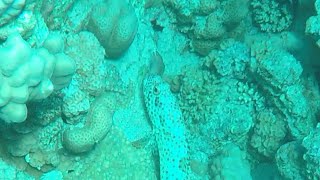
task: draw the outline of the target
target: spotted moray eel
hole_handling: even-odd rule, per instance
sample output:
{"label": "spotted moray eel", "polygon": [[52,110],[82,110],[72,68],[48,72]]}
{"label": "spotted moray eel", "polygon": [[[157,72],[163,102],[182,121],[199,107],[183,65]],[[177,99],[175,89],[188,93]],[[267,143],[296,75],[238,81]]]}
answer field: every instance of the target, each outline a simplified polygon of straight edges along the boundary
{"label": "spotted moray eel", "polygon": [[151,73],[145,77],[143,84],[143,92],[146,108],[150,119],[152,123],[155,136],[158,148],[160,160],[160,180],[179,180],[188,179],[188,173],[189,169],[188,160],[188,144],[186,138],[186,130],[181,111],[175,96],[171,93],[169,85],[163,80],[161,76],[156,73]]}

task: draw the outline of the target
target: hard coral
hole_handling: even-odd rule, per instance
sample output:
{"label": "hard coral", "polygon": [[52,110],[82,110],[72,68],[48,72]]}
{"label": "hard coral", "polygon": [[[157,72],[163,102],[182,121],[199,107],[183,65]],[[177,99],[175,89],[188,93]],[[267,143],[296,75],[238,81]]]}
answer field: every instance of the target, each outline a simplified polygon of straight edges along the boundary
{"label": "hard coral", "polygon": [[287,30],[290,26],[293,20],[293,11],[292,4],[288,1],[286,1],[286,3],[281,2],[283,3],[278,2],[275,0],[254,0],[250,3],[253,9],[253,19],[258,26],[259,26],[262,31],[271,32],[279,32]]}
{"label": "hard coral", "polygon": [[100,142],[105,136],[109,131],[112,125],[112,117],[115,110],[116,103],[116,99],[111,96],[118,96],[113,93],[106,93],[97,98],[94,102],[86,118],[86,123],[84,127],[79,129],[66,130],[63,134],[63,144],[65,148],[71,152],[76,153],[81,153],[86,152],[92,149],[96,143]]}
{"label": "hard coral", "polygon": [[[25,120],[27,116],[27,111],[26,102],[32,100],[37,100],[46,98],[54,91],[54,84],[51,79],[55,74],[55,72],[64,71],[70,67],[69,65],[73,66],[73,61],[69,58],[65,59],[54,55],[48,52],[48,50],[44,48],[34,49],[25,41],[22,38],[18,33],[10,35],[7,40],[0,48],[0,56],[2,60],[0,63],[0,79],[2,83],[0,97],[0,118],[10,123],[13,122],[21,122]],[[65,78],[59,76],[61,74],[57,74],[60,78]],[[71,68],[71,74],[73,74],[72,70]]]}
{"label": "hard coral", "polygon": [[122,0],[108,0],[98,4],[93,8],[92,13],[89,20],[88,29],[95,34],[104,48],[108,57],[114,58],[118,57],[128,49],[132,42],[134,38],[137,31],[138,25],[137,17],[133,8],[131,5]]}
{"label": "hard coral", "polygon": [[22,12],[24,7],[26,3],[26,0],[0,0],[0,27],[5,24],[7,24],[11,20],[16,17]]}

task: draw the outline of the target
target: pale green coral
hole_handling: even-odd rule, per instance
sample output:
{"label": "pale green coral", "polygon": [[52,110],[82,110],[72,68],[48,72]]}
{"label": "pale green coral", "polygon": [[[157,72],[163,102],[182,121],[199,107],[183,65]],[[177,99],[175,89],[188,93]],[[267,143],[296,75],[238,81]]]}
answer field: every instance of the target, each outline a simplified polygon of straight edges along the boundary
{"label": "pale green coral", "polygon": [[63,134],[63,144],[65,148],[71,152],[76,153],[81,153],[89,151],[93,148],[95,144],[101,141],[106,135],[109,131],[112,125],[112,116],[116,109],[116,98],[111,96],[117,96],[117,94],[110,93],[106,93],[95,99],[95,100],[91,106],[90,110],[86,116],[86,123],[83,128],[78,128],[65,130]]}
{"label": "pale green coral", "polygon": [[111,58],[116,58],[123,54],[129,47],[133,41],[137,31],[138,25],[138,21],[134,10],[131,5],[123,0],[106,0],[108,1],[101,2],[95,5],[90,16],[88,26],[89,31],[93,32],[99,40],[101,44],[105,49],[106,55]]}
{"label": "pale green coral", "polygon": [[[0,57],[5,57],[0,64],[2,85],[1,90],[0,107],[1,105],[1,118],[7,122],[23,122],[27,116],[27,111],[26,102],[32,100],[37,100],[46,98],[53,92],[55,84],[51,79],[56,75],[62,79],[66,78],[60,76],[58,72],[57,75],[55,72],[67,70],[73,74],[72,69],[66,64],[73,65],[72,59],[66,58],[59,58],[53,54],[49,53],[47,49],[43,48],[34,49],[25,41],[24,41],[20,35],[15,33],[10,36],[4,44],[0,48]],[[67,80],[64,86],[68,84]]]}
{"label": "pale green coral", "polygon": [[255,124],[253,128],[253,133],[251,137],[250,143],[253,148],[257,150],[257,152],[258,152],[263,155],[270,158],[273,158],[277,150],[283,142],[287,132],[286,126],[285,122],[275,115],[278,115],[270,110],[266,109],[258,113]]}

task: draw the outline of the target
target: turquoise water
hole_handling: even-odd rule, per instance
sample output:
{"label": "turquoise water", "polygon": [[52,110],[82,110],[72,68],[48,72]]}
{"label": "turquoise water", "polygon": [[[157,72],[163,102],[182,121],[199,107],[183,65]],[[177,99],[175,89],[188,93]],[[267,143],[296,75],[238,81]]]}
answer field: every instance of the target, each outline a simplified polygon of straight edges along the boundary
{"label": "turquoise water", "polygon": [[49,180],[75,179],[86,180],[119,179],[204,180],[208,179],[219,180],[320,180],[320,128],[318,124],[320,105],[320,48],[320,0],[93,0],[0,0],[0,180],[30,180],[34,179]]}

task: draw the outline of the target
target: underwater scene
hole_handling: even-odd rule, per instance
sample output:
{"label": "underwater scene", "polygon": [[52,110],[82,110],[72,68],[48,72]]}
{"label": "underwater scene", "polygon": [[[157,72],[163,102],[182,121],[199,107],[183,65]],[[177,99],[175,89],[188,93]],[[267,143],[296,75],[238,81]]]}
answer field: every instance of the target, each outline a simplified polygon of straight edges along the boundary
{"label": "underwater scene", "polygon": [[320,180],[320,0],[0,0],[0,180]]}

